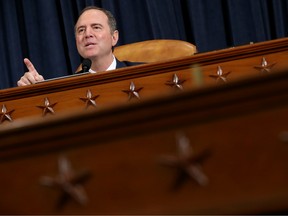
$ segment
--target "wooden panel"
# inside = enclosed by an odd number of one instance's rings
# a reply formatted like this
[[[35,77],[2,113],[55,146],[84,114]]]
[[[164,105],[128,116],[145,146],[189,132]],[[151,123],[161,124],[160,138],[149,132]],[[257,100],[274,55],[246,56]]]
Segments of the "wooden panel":
[[[288,146],[278,140],[279,129],[284,129],[288,125],[283,123],[272,130],[266,130],[265,141],[260,135],[264,129],[270,129],[262,126],[267,120],[274,125],[278,115],[268,112],[241,118],[237,118],[190,127],[180,128],[176,131],[172,130],[116,141],[108,142],[76,149],[68,149],[38,156],[36,155],[6,163],[0,165],[1,173],[6,173],[1,179],[1,185],[9,185],[9,189],[2,188],[1,196],[11,199],[1,199],[1,207],[2,213],[23,214],[177,214],[227,214],[262,213],[287,207],[288,190],[286,186],[288,177],[287,164]],[[162,155],[177,155],[176,136],[180,129],[190,140],[196,154],[206,149],[211,150],[211,155],[202,165],[202,170],[209,179],[208,186],[201,186],[191,179],[185,182],[176,190],[172,190],[172,185],[177,173],[173,170],[162,166],[158,161]],[[61,155],[65,155],[71,162],[76,171],[87,169],[92,173],[92,177],[83,185],[89,198],[87,205],[82,206],[72,200],[60,209],[55,208],[61,192],[40,185],[40,176],[54,176],[58,173],[57,160]],[[249,129],[246,125],[253,125],[254,130]],[[287,115],[287,110],[277,112]],[[22,202],[27,199],[31,202]]]
[[[287,211],[288,187],[287,189],[288,172],[287,165],[288,141],[287,132],[288,124],[285,118],[288,113],[288,71],[280,71],[263,77],[255,77],[217,86],[208,86],[197,89],[192,89],[170,95],[147,99],[139,102],[108,107],[104,109],[74,112],[53,116],[44,119],[32,118],[4,125],[0,129],[0,192],[0,213],[5,214],[260,214],[283,211]],[[61,193],[40,184],[40,178],[44,176],[56,176],[58,172],[57,162],[60,156],[65,156],[71,163],[76,172],[86,168],[92,175],[83,185],[89,199],[88,203],[83,206],[70,198],[59,210],[56,205]],[[199,164],[203,173],[209,180],[207,185],[200,185],[191,178],[179,185],[177,189],[172,190],[173,182],[177,174],[174,169],[164,166],[159,162],[163,155],[178,155],[177,138],[180,133],[188,139],[193,151],[189,152],[196,156],[207,150],[211,153]]]
[[[8,112],[14,110],[10,117],[15,121],[25,117],[37,116],[42,117],[42,110],[37,106],[43,106],[46,97],[51,104],[57,103],[53,108],[56,114],[76,110],[80,111],[85,109],[85,103],[79,98],[85,98],[88,90],[90,90],[93,96],[100,96],[95,100],[98,108],[104,108],[128,103],[128,96],[122,90],[128,90],[132,81],[138,88],[144,88],[139,92],[141,101],[143,100],[161,95],[166,95],[173,94],[175,90],[166,84],[171,82],[175,74],[180,81],[185,81],[182,85],[184,89],[193,89],[213,85],[219,85],[215,77],[219,66],[223,71],[223,76],[227,74],[226,78],[228,82],[255,76],[264,76],[268,73],[262,73],[254,67],[260,66],[264,57],[268,65],[274,65],[269,73],[273,73],[288,67],[287,56],[288,39],[284,38],[271,41],[264,42],[204,53],[197,54],[190,57],[181,58],[170,61],[148,64],[105,72],[61,79],[37,84],[32,86],[20,87],[2,90],[0,92],[0,106],[5,105]],[[8,121],[4,121],[3,124],[11,123]]]

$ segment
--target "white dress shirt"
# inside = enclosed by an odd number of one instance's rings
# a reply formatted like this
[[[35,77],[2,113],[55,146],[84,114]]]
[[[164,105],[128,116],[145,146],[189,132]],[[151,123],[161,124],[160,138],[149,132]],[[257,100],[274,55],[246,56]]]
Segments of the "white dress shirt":
[[[111,64],[106,70],[107,71],[116,69],[116,66],[117,64],[115,56],[113,54],[113,60]],[[89,69],[89,72],[92,73],[96,73],[98,72],[91,69]]]

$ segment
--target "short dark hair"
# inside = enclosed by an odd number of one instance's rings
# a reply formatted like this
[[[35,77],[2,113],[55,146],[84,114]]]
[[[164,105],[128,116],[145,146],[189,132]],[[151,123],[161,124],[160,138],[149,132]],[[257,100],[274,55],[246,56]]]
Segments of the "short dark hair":
[[[111,12],[103,8],[102,8],[95,6],[88,6],[84,8],[80,13],[78,17],[79,20],[79,18],[85,11],[92,10],[97,10],[101,11],[107,16],[108,20],[108,24],[110,28],[111,34],[114,33],[115,30],[117,30],[117,23],[115,18]],[[75,26],[75,32],[76,30],[76,24]]]

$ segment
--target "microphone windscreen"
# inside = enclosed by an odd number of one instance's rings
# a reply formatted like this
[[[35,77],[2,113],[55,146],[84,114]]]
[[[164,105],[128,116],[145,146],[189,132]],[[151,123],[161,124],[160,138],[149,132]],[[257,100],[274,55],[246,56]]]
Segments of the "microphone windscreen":
[[[82,62],[82,68],[83,72],[88,72],[91,67],[92,62],[91,61],[90,59],[84,59]]]

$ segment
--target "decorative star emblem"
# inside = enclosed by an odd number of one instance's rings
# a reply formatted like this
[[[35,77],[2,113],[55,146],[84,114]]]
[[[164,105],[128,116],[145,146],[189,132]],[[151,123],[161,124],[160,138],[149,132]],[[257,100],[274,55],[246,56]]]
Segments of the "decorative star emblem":
[[[183,86],[181,85],[187,80],[180,80],[176,74],[174,74],[172,80],[173,81],[167,81],[165,84],[170,86],[176,89],[183,90]]]
[[[61,196],[58,203],[57,202],[57,207],[60,208],[71,198],[78,202],[79,204],[83,205],[87,203],[88,199],[84,189],[81,184],[82,183],[86,181],[91,176],[90,172],[86,171],[78,172],[76,173],[71,167],[71,165],[69,161],[64,157],[60,157],[58,162],[59,170],[59,174],[55,177],[53,177],[45,176],[40,179],[40,183],[44,186],[55,188],[61,191]]]
[[[173,186],[173,190],[179,188],[183,183],[189,179],[195,180],[199,185],[204,186],[208,184],[208,179],[202,171],[200,164],[209,156],[210,152],[207,150],[202,152],[198,154],[193,153],[192,148],[189,141],[187,137],[181,134],[177,138],[178,152],[178,156],[172,156],[170,155],[161,157],[160,161],[163,165],[174,168],[176,169],[177,173],[176,179]]]
[[[88,109],[90,105],[91,106],[96,107],[97,105],[95,100],[99,97],[99,95],[93,96],[92,97],[92,92],[88,89],[86,94],[86,98],[80,98],[84,103],[85,101],[86,107],[84,108]]]
[[[268,64],[267,60],[266,60],[264,56],[262,59],[262,62],[260,66],[255,66],[253,67],[262,73],[267,73],[271,72],[272,69],[276,63]]]
[[[37,106],[37,107],[42,109],[43,110],[42,112],[42,116],[46,116],[48,113],[53,114],[55,113],[53,108],[57,103],[50,104],[50,102],[48,98],[45,98],[44,101],[44,106]]]
[[[143,87],[136,89],[136,88],[133,82],[131,82],[130,85],[129,90],[121,90],[124,92],[127,94],[128,94],[128,100],[131,100],[133,98],[141,99],[140,98],[139,92],[143,89]]]
[[[215,75],[209,75],[209,77],[211,77],[215,79],[216,79],[217,82],[222,82],[226,83],[227,81],[227,76],[231,73],[230,71],[225,73],[223,73],[223,71],[221,67],[219,65],[217,71]]]
[[[2,107],[1,112],[0,116],[1,114],[0,120],[0,124],[2,123],[6,120],[10,121],[11,123],[13,120],[11,116],[11,114],[16,110],[7,111],[7,109],[5,105],[3,103]]]

